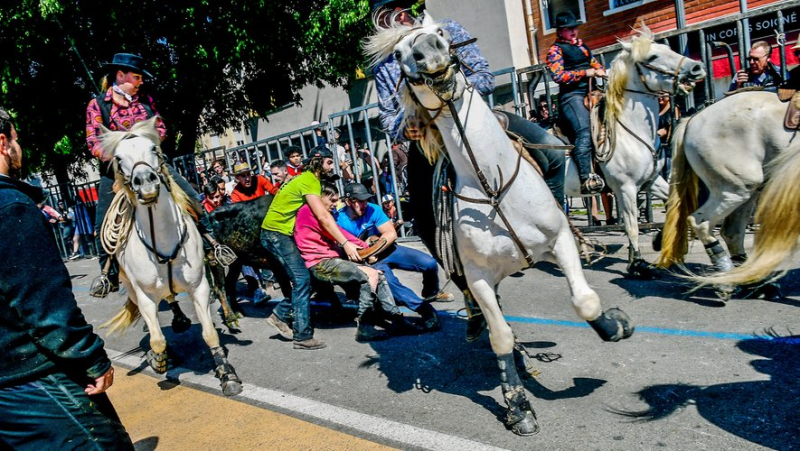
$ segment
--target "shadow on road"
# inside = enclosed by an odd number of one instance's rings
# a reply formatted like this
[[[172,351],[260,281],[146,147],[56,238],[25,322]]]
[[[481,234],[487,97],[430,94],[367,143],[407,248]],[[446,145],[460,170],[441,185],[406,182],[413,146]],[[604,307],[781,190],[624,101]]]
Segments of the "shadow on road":
[[[464,321],[457,317],[441,315],[442,331],[416,336],[393,338],[387,341],[370,343],[376,354],[363,361],[359,367],[363,369],[377,369],[386,377],[388,388],[398,393],[415,390],[425,393],[435,391],[464,397],[491,412],[502,422],[505,417],[506,407],[500,395],[494,396],[482,394],[499,388],[500,376],[495,357],[486,334],[476,343],[467,343],[464,338]],[[575,378],[573,386],[559,391],[550,390],[533,377],[524,380],[525,388],[532,394],[529,398],[535,410],[537,399],[554,400],[588,396],[607,381],[597,379]],[[551,342],[532,342],[525,345],[534,348],[547,348],[556,345]],[[547,364],[542,361],[534,361],[536,368],[542,368]]]
[[[657,385],[648,387],[637,393],[640,399],[650,407],[643,411],[612,410],[612,412],[631,418],[636,422],[661,420],[690,405],[694,405],[701,416],[723,430],[756,444],[774,449],[800,449],[800,445],[797,441],[797,432],[800,428],[800,418],[797,414],[800,406],[800,335],[785,337],[768,337],[743,340],[737,343],[737,347],[744,353],[761,358],[749,362],[756,370],[770,377],[770,379],[744,382],[736,382],[707,386],[699,386],[683,384]]]

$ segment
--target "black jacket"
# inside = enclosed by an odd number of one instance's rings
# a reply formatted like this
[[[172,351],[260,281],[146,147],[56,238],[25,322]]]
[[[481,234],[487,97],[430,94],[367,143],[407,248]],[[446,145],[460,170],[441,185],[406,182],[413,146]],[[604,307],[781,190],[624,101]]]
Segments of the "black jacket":
[[[72,292],[69,274],[59,255],[53,233],[34,202],[42,198],[42,190],[0,174],[0,387],[12,386],[57,372],[65,373],[81,383],[95,379],[106,372],[111,364],[103,348],[103,340],[96,335],[78,307]]]

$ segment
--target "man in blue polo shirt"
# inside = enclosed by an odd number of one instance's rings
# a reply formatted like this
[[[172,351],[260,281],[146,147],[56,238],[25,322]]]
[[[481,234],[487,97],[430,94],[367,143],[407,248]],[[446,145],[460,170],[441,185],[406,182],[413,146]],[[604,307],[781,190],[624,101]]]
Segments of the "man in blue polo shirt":
[[[388,244],[387,249],[378,255],[379,261],[372,266],[376,269],[383,271],[395,301],[404,304],[422,317],[424,330],[429,331],[439,330],[440,326],[435,309],[429,303],[433,301],[448,302],[455,300],[452,294],[440,291],[437,262],[430,256],[420,251],[395,244],[397,234],[391,221],[378,205],[366,202],[371,196],[364,185],[357,183],[346,186],[344,198],[346,206],[337,212],[336,219],[341,228],[364,240],[374,237],[385,238]],[[422,296],[419,296],[401,283],[393,273],[393,269],[422,272],[423,276]]]

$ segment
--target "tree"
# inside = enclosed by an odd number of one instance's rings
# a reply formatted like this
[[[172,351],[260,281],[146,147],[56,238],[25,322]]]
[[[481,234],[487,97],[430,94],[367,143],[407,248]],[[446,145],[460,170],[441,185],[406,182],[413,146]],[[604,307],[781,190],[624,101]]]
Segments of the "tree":
[[[20,126],[29,167],[54,171],[60,182],[66,181],[69,165],[89,158],[85,145],[85,109],[102,77],[101,64],[118,52],[141,53],[154,77],[142,90],[154,96],[155,104],[170,130],[163,150],[172,156],[193,153],[199,134],[245,125],[253,113],[261,116],[283,105],[302,101],[297,91],[311,83],[348,87],[362,61],[359,42],[370,31],[367,0],[180,0],[140,0],[134,4],[92,0],[21,0],[0,10],[0,48],[4,48],[0,71],[1,105],[11,110]]]

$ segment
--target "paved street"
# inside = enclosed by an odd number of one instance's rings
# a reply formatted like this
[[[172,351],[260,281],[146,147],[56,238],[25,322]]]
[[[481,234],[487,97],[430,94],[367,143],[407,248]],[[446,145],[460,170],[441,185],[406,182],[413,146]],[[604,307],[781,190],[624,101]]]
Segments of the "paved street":
[[[505,280],[500,289],[504,311],[519,338],[536,358],[537,377],[524,382],[543,431],[525,439],[506,431],[499,418],[504,411],[496,363],[486,335],[473,345],[465,342],[460,296],[455,303],[437,304],[444,329],[437,333],[363,345],[354,341],[355,323],[336,324],[326,320],[326,305],[315,305],[316,335],[330,345],[321,351],[295,351],[265,323],[274,303],[258,305],[242,301],[248,317],[241,321],[242,333],[235,335],[223,331],[221,339],[246,387],[241,395],[225,400],[213,375],[213,361],[203,343],[196,322],[188,332],[176,336],[169,326],[171,314],[165,304],[159,314],[174,358],[166,376],[155,376],[142,360],[149,343],[141,322],[122,335],[108,338],[106,345],[117,366],[117,382],[110,393],[138,449],[379,449],[385,446],[406,449],[480,449],[603,450],[800,449],[800,283],[795,269],[780,282],[788,298],[780,302],[737,298],[723,305],[705,290],[690,297],[682,280],[672,274],[651,282],[625,278],[626,240],[621,232],[591,234],[608,245],[612,254],[585,272],[606,307],[620,307],[632,317],[638,327],[632,339],[619,343],[604,343],[577,317],[568,301],[566,282],[554,266],[542,265]],[[121,309],[125,297],[117,293],[102,301],[88,296],[88,286],[99,270],[94,259],[68,263],[77,297],[88,320],[97,326]],[[699,243],[694,243],[688,263],[697,272],[709,261]],[[641,238],[645,259],[654,260],[648,234]],[[421,278],[400,272],[402,279],[419,291]],[[193,316],[187,297],[181,297],[184,311]]]

